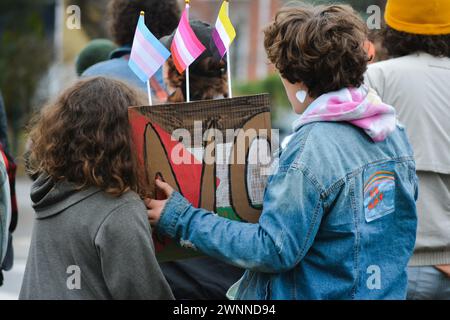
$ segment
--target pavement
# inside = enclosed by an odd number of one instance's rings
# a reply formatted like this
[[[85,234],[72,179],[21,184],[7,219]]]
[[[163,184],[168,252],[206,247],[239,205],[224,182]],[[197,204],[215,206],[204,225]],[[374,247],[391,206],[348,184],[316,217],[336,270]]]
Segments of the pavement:
[[[18,225],[16,230],[13,235],[14,238],[13,243],[15,256],[13,269],[7,272],[4,272],[4,285],[0,289],[0,300],[14,300],[18,299],[24,272],[30,244],[34,217],[34,212],[31,206],[31,202],[29,194],[32,182],[31,180],[25,177],[18,177],[16,180],[16,194],[18,203],[19,215]]]

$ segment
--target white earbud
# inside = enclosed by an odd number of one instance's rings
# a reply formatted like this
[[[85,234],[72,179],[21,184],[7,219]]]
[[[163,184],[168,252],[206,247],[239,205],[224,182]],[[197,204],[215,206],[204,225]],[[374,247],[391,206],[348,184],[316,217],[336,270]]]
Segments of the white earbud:
[[[302,103],[304,103],[306,99],[307,93],[305,90],[299,90],[296,94],[296,98]]]

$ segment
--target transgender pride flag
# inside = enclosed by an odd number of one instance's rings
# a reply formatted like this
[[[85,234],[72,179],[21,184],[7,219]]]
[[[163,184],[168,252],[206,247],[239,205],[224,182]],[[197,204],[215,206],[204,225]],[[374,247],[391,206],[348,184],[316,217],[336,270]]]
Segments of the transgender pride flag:
[[[142,11],[139,19],[136,30],[129,62],[129,66],[132,70],[143,82],[147,82],[160,68],[170,56],[170,53],[148,29],[145,24],[144,19],[144,14]]]
[[[178,27],[171,45],[171,50],[174,63],[177,69],[180,74],[182,73],[206,50],[195,34],[190,25],[188,19],[189,5],[187,4],[185,9],[182,15],[181,20]]]

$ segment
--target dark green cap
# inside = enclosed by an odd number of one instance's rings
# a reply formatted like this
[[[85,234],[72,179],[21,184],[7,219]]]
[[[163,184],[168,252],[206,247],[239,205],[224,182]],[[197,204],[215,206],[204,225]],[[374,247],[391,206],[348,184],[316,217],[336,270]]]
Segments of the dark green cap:
[[[76,71],[79,76],[87,69],[97,63],[108,60],[110,53],[118,47],[111,41],[107,39],[95,39],[90,42],[80,53],[77,58],[76,63]]]

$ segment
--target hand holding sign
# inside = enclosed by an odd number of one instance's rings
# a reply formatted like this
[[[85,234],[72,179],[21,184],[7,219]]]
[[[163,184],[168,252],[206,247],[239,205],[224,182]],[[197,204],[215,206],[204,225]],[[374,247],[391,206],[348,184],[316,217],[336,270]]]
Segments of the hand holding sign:
[[[157,189],[162,192],[165,200],[145,199],[145,203],[148,209],[147,214],[151,225],[156,226],[160,220],[161,214],[164,208],[167,201],[175,190],[168,184],[159,179],[156,179],[155,182]]]

